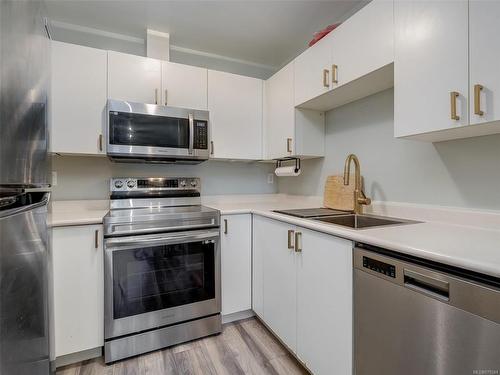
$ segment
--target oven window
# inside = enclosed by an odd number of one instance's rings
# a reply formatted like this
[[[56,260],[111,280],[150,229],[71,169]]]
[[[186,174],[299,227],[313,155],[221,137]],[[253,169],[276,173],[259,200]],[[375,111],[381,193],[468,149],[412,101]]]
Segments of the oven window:
[[[201,301],[215,298],[215,278],[214,243],[193,242],[192,243],[178,244],[122,250],[113,252],[113,303],[114,319],[121,318]]]
[[[110,144],[132,146],[145,146],[156,147],[179,148],[189,148],[189,119],[179,118],[117,112],[110,112],[109,117],[109,138]]]

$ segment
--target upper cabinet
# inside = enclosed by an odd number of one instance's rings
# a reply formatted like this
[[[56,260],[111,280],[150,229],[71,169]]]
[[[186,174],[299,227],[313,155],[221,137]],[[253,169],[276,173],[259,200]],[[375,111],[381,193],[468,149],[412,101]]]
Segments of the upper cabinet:
[[[400,137],[431,132],[468,125],[468,3],[464,1],[447,1],[431,2],[409,1],[395,1],[395,64],[394,71],[395,77],[394,110],[395,136]]]
[[[300,109],[296,109],[294,105],[294,61],[284,67],[265,82],[264,130],[265,159],[275,159],[294,156],[303,157],[319,157],[324,156],[324,142],[325,118],[322,112]]]
[[[51,49],[52,56],[51,89],[50,111],[51,141],[51,152],[66,154],[105,154],[103,137],[106,120],[107,55],[106,51],[77,45],[58,42],[53,41]]]
[[[332,55],[331,80],[333,89],[349,83],[371,72],[393,63],[394,59],[393,16],[393,2],[385,0],[374,0],[364,7],[333,31],[331,41]]]
[[[218,71],[208,70],[208,109],[210,113],[211,133],[211,158],[229,159],[256,160],[262,159],[263,88],[263,80]]]
[[[152,104],[160,104],[161,98],[162,71],[161,66],[161,61],[140,56],[108,51],[108,98],[127,101]]]
[[[329,91],[332,87],[331,77],[332,55],[332,43],[333,31],[304,52],[295,59],[295,106],[299,105],[324,93]]]
[[[500,119],[500,101],[497,99],[500,92],[500,74],[499,70],[500,52],[500,44],[498,41],[498,35],[500,35],[500,1],[475,0],[469,2],[469,30],[470,46],[469,67],[470,77],[469,92],[470,124],[478,124],[492,121],[496,121]]]
[[[500,53],[491,36],[500,33],[498,18],[500,7],[499,2],[485,1],[422,2],[418,1],[395,1],[395,8],[395,136],[434,142],[496,133],[500,133],[500,103],[494,100],[495,93],[500,91],[500,74],[497,68],[497,62],[500,57]]]
[[[384,0],[373,0],[316,44],[308,49],[295,59],[295,105],[304,108],[318,110],[329,110],[361,98],[392,87],[394,82],[393,73],[394,50],[393,45],[393,2]]]
[[[162,104],[177,107],[203,110],[207,110],[207,69],[186,65],[163,61],[162,64]]]

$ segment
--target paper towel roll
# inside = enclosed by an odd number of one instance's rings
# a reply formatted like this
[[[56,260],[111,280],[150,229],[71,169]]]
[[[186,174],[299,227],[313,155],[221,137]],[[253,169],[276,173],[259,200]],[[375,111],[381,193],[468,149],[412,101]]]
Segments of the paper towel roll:
[[[299,176],[301,172],[300,168],[296,173],[296,171],[295,166],[287,166],[285,167],[279,167],[275,169],[275,172],[276,176],[280,177],[283,176]]]

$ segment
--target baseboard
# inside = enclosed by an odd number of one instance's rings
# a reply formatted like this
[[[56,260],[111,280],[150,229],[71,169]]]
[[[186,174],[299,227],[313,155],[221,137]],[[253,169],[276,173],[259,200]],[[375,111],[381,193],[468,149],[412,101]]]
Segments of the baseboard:
[[[222,316],[222,324],[229,323],[240,320],[249,318],[254,316],[255,314],[253,310],[249,309],[250,310],[246,310],[229,314],[225,315]]]
[[[103,346],[79,352],[69,354],[57,357],[53,362],[52,367],[58,368],[61,367],[76,363],[95,358],[101,357],[103,354]]]

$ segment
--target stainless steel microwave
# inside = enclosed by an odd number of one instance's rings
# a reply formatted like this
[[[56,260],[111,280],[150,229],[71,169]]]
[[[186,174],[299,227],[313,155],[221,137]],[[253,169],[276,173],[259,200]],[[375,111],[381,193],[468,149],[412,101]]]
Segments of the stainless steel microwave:
[[[209,159],[209,149],[208,145],[210,136],[209,119],[209,112],[205,111],[148,104],[109,99],[107,105],[108,118],[107,133],[107,155],[111,160],[125,162],[178,163],[196,164]]]

